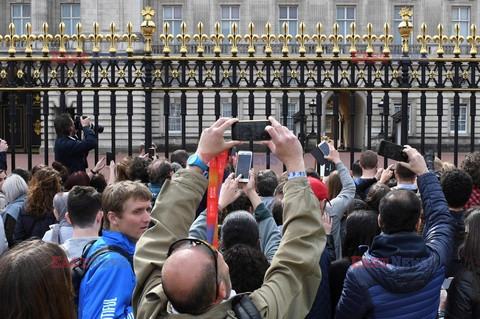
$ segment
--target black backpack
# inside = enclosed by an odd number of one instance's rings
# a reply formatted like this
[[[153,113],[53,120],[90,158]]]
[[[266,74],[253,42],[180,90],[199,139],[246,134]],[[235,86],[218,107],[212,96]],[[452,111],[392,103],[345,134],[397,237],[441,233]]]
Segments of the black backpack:
[[[96,241],[97,240],[93,240],[86,245],[83,250],[81,257],[73,259],[70,263],[72,274],[72,282],[74,293],[74,304],[76,309],[78,307],[79,295],[79,291],[81,282],[84,276],[97,257],[103,254],[110,252],[117,252],[128,260],[133,272],[133,259],[126,251],[121,248],[117,246],[111,245],[104,246],[100,248],[96,251],[87,259],[88,254],[91,248]]]

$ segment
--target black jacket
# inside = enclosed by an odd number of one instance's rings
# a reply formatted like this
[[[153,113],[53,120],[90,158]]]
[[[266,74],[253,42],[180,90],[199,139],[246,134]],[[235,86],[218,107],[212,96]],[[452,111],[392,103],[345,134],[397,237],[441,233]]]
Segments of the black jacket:
[[[475,276],[473,271],[465,269],[459,272],[453,280],[448,290],[448,295],[445,313],[445,319],[453,318],[457,319],[470,318],[480,318],[480,270],[477,268]]]
[[[77,171],[85,171],[88,166],[87,157],[89,151],[97,147],[98,142],[94,132],[91,128],[85,126],[83,129],[84,140],[79,140],[73,137],[67,136],[59,136],[55,141],[54,151],[55,155],[55,160],[66,166],[69,170],[70,174]]]
[[[17,221],[15,225],[15,229],[13,237],[14,242],[25,240],[31,237],[43,238],[45,232],[49,230],[49,226],[56,223],[56,219],[53,212],[48,212],[41,218],[35,218],[29,215],[25,210],[25,204],[20,211]]]

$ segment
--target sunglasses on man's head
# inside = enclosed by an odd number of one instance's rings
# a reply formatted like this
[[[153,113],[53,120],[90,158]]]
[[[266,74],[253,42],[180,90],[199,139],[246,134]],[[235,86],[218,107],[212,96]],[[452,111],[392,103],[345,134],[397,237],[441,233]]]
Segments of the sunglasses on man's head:
[[[170,245],[167,255],[167,258],[171,256],[176,250],[181,249],[193,247],[197,246],[207,251],[213,256],[215,268],[216,290],[215,301],[218,297],[218,266],[217,262],[218,252],[216,248],[204,240],[189,237],[187,238],[183,238],[176,241]]]

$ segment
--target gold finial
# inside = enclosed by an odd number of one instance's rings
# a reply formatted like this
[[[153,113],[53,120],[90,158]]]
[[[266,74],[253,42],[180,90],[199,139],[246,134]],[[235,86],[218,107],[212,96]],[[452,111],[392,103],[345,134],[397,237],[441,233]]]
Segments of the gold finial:
[[[438,35],[435,35],[433,38],[434,42],[436,42],[438,43],[438,47],[436,53],[440,56],[442,56],[444,54],[443,43],[448,41],[448,37],[445,35],[443,35],[443,25],[441,24],[439,24],[437,30],[438,28]]]
[[[43,42],[43,46],[42,51],[45,55],[49,53],[49,51],[48,42],[53,40],[53,36],[52,35],[48,33],[48,24],[44,22],[42,26],[43,34],[39,35],[38,38],[39,40]]]
[[[183,43],[181,44],[180,53],[182,54],[186,54],[187,52],[186,42],[190,41],[191,37],[190,35],[186,33],[187,29],[186,23],[182,21],[181,25],[180,30],[181,28],[181,34],[178,34],[176,38]]]
[[[26,42],[25,52],[29,57],[32,53],[31,41],[35,41],[36,37],[36,36],[31,34],[31,29],[32,27],[29,21],[27,24],[26,22],[26,34],[22,35],[21,39]]]
[[[126,49],[126,53],[129,54],[133,54],[134,51],[132,45],[133,41],[136,41],[137,39],[137,35],[133,34],[133,26],[132,22],[128,22],[127,25],[127,34],[123,34],[122,39],[123,37],[123,40],[128,42],[127,48]]]
[[[265,51],[263,51],[267,54],[271,54],[272,53],[271,42],[275,40],[275,35],[272,35],[271,33],[272,25],[268,22],[267,22],[265,27],[266,33],[264,34],[262,34],[261,39],[265,41],[266,41]]]
[[[0,42],[4,41],[3,40],[3,36],[1,34],[0,36]]]
[[[56,34],[55,36],[55,40],[58,41],[60,41],[59,52],[62,53],[66,53],[66,49],[65,46],[66,42],[70,39],[69,35],[67,35],[65,34],[65,30],[66,28],[65,23],[61,22],[59,25],[60,34]]]
[[[480,42],[480,36],[476,36],[476,25],[474,24],[472,24],[470,30],[471,30],[471,34],[467,37],[466,41],[471,44],[471,48],[469,53],[472,55],[476,55],[477,54],[476,43],[479,42]]]
[[[288,46],[288,42],[292,40],[293,38],[291,34],[288,34],[288,25],[285,21],[282,25],[282,28],[283,34],[282,34],[278,36],[278,39],[283,42],[282,53],[284,54],[288,54],[289,51]]]
[[[339,28],[338,23],[335,23],[333,26],[333,34],[329,36],[329,40],[332,41],[333,41],[334,45],[332,52],[334,55],[338,55],[339,51],[340,53],[339,47],[338,45],[339,41],[343,41],[343,36],[338,34],[338,30]]]
[[[352,22],[350,26],[351,34],[348,34],[345,39],[351,43],[349,52],[352,54],[356,53],[357,51],[356,46],[356,42],[360,41],[360,35],[356,34],[356,26],[355,22]]]
[[[388,23],[385,23],[384,26],[384,34],[380,35],[379,40],[380,38],[380,41],[384,42],[384,48],[382,52],[385,54],[389,55],[390,54],[390,50],[389,45],[394,39],[393,35],[389,34],[389,29],[390,27]]]
[[[234,22],[232,25],[232,34],[229,34],[227,38],[232,44],[231,54],[236,54],[238,53],[237,42],[242,40],[242,36],[237,34],[238,30],[238,27],[236,23]]]
[[[431,41],[431,37],[430,36],[426,34],[427,27],[425,23],[422,23],[421,28],[421,35],[418,35],[416,38],[417,41],[421,43],[422,46],[421,47],[420,54],[427,54],[428,52],[427,48],[426,47],[426,43]]]
[[[305,42],[309,40],[310,38],[308,34],[305,34],[305,25],[302,21],[302,23],[300,23],[299,28],[300,33],[295,36],[295,38],[300,44],[299,52],[300,54],[304,54],[306,53]]]
[[[218,22],[216,22],[214,26],[215,34],[211,34],[210,39],[215,42],[215,44],[214,53],[217,54],[221,53],[221,49],[220,45],[221,43],[224,39],[224,35],[222,34],[221,33],[220,23]]]
[[[8,52],[10,55],[14,55],[16,52],[15,46],[15,42],[16,42],[20,41],[20,37],[16,34],[15,33],[15,26],[12,22],[11,24],[10,22],[9,27],[10,34],[4,37],[5,41],[10,43],[9,47]]]
[[[120,40],[120,36],[117,34],[115,34],[116,28],[115,23],[113,22],[111,22],[110,27],[110,34],[106,35],[106,37],[105,37],[107,41],[110,41],[110,47],[109,52],[112,53],[116,53],[117,51],[115,44],[116,41]]]
[[[142,16],[144,16],[144,20],[141,24],[141,31],[145,38],[145,51],[148,55],[151,54],[152,50],[151,44],[152,40],[152,38],[156,30],[156,26],[154,22],[153,23],[152,18],[155,14],[155,11],[149,6],[148,6],[143,10],[141,12]]]
[[[160,35],[160,40],[164,42],[164,47],[162,52],[165,54],[169,54],[170,53],[169,42],[173,41],[174,40],[174,36],[173,35],[168,33],[170,28],[170,24],[167,22],[165,22],[164,25],[164,33]]]
[[[367,34],[363,36],[363,41],[367,42],[367,46],[366,53],[368,54],[373,53],[373,47],[372,43],[376,41],[377,40],[377,36],[373,34],[373,27],[371,23],[368,23],[367,26]]]
[[[76,52],[81,53],[83,52],[83,43],[86,39],[87,37],[83,34],[82,33],[82,25],[79,21],[76,25],[77,34],[72,35],[72,40],[76,41],[77,43],[77,45]]]
[[[197,52],[198,54],[202,54],[204,53],[203,42],[209,39],[207,35],[203,33],[203,30],[204,26],[202,22],[199,22],[197,28],[198,26],[198,34],[195,34],[193,37],[194,40],[198,41],[198,45]]]
[[[322,34],[322,31],[323,27],[321,23],[317,23],[316,25],[316,29],[317,33],[313,35],[312,36],[312,40],[316,41],[317,43],[316,54],[321,55],[323,52],[322,42],[325,41],[326,41],[327,38],[325,34]]]
[[[398,29],[399,33],[402,38],[402,53],[408,53],[409,49],[408,44],[409,46],[409,37],[413,30],[413,25],[409,20],[409,19],[413,14],[413,12],[407,7],[403,7],[399,14],[402,18],[402,23],[401,21],[398,27]]]
[[[455,34],[450,37],[450,42],[453,42],[455,45],[454,49],[453,54],[457,55],[461,54],[461,52],[459,44],[464,41],[464,37],[461,35],[460,34],[460,28],[459,24],[455,24],[454,26],[454,30]]]
[[[94,52],[98,52],[100,51],[99,46],[99,42],[103,40],[103,35],[99,34],[99,26],[98,22],[95,22],[93,25],[93,29],[94,33],[89,35],[89,39],[93,41],[94,42],[94,46],[92,50]]]
[[[254,34],[254,25],[251,21],[248,26],[249,34],[246,34],[245,36],[245,40],[249,42],[248,52],[249,54],[253,54],[255,53],[255,49],[254,42],[258,41],[259,38],[257,34]]]

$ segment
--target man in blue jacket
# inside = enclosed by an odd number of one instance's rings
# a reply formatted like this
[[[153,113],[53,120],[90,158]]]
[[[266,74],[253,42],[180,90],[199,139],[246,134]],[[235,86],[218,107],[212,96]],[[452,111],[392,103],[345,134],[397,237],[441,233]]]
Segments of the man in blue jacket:
[[[131,305],[131,299],[136,280],[135,274],[133,270],[132,260],[137,241],[147,229],[151,220],[150,215],[152,194],[146,186],[140,182],[124,181],[107,186],[102,195],[102,209],[104,213],[104,229],[102,233],[102,237],[93,244],[87,255],[87,261],[98,250],[106,246],[114,247],[117,251],[111,249],[95,258],[82,280],[79,293],[78,314],[78,319],[107,318],[124,318],[133,319],[133,311]]]
[[[69,114],[64,113],[57,116],[54,121],[55,130],[57,135],[54,146],[55,160],[61,163],[68,168],[70,174],[77,171],[85,171],[88,166],[87,157],[89,151],[97,147],[98,142],[94,132],[90,126],[90,117],[80,117],[80,123],[83,131],[84,139],[80,140],[75,137],[75,126],[73,121]]]
[[[404,152],[409,156],[409,163],[400,163],[418,175],[417,182],[422,198],[422,204],[415,193],[408,190],[393,190],[383,198],[380,204],[379,225],[382,231],[374,240],[370,248],[359,261],[349,268],[344,284],[341,298],[337,306],[336,318],[437,318],[440,292],[452,249],[451,242],[453,233],[452,220],[447,204],[437,177],[428,171],[424,158],[416,149],[406,146]],[[417,234],[421,224],[420,213],[423,204],[425,222],[423,238]]]

